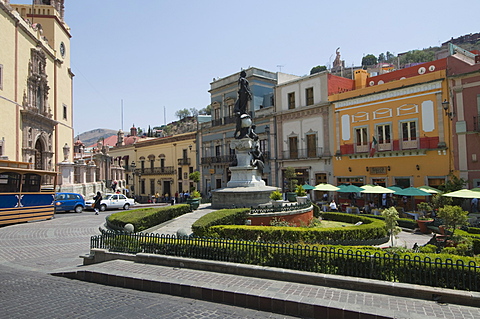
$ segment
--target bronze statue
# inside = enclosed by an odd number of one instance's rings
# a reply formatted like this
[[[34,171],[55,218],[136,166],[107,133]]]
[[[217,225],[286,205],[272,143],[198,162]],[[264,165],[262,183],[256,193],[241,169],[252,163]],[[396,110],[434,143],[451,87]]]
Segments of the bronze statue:
[[[247,116],[247,109],[248,103],[252,98],[252,94],[250,90],[248,81],[246,78],[246,71],[241,71],[239,80],[238,81],[239,90],[238,91],[238,98],[236,102],[233,110],[236,117],[236,130],[234,134],[234,138],[239,139],[244,138],[249,133],[245,131],[245,124],[242,124],[242,120],[244,120]],[[239,134],[237,137],[237,132]]]

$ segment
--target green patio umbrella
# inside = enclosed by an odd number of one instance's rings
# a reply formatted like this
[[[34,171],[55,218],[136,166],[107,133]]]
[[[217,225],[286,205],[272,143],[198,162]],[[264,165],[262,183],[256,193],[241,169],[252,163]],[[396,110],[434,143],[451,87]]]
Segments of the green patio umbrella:
[[[397,191],[394,193],[395,195],[406,196],[430,196],[431,194],[414,187],[411,187]]]
[[[357,193],[363,191],[364,189],[360,187],[353,185],[340,185],[339,188],[338,192],[349,193]]]
[[[463,190],[460,190],[452,192],[446,194],[442,194],[442,196],[450,197],[465,198],[480,198],[480,191],[476,191],[465,189],[461,189]]]
[[[391,186],[387,187],[387,188],[394,191],[395,192],[402,190],[402,188],[397,186]]]
[[[416,188],[419,189],[428,193],[432,194],[436,194],[441,193],[441,191],[435,188],[431,187],[427,185],[422,186]]]
[[[306,184],[302,185],[303,189],[306,190],[310,190],[315,189],[315,187],[308,184]]]

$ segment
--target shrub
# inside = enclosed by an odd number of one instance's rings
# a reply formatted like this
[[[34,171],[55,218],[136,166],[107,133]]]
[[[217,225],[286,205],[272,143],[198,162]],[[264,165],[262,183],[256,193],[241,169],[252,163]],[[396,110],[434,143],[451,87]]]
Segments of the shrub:
[[[192,192],[191,193],[190,197],[193,199],[201,198],[201,196],[200,192],[199,192],[195,190]]]
[[[261,226],[246,226],[220,225],[211,227],[211,234],[215,234],[216,237],[240,240],[245,240],[275,242],[298,243],[326,243],[338,241],[359,240],[384,238],[387,234],[384,222],[377,220],[357,215],[337,213],[323,213],[323,219],[341,221],[347,223],[354,224],[361,221],[363,225],[332,228],[285,227]]]
[[[297,185],[296,190],[295,188],[296,195],[301,197],[306,196],[307,196],[307,194],[305,190],[302,185]]]
[[[147,208],[131,210],[114,213],[107,217],[107,224],[109,224],[116,228],[123,229],[124,226],[129,223],[133,225],[136,232],[142,231],[184,214],[190,212],[190,205],[181,204],[172,206],[158,208],[158,207]]]
[[[270,194],[270,199],[273,200],[282,200],[283,198],[282,193],[278,190],[274,191]]]
[[[249,211],[249,208],[241,208],[239,209],[224,209],[213,212],[203,216],[196,221],[192,226],[192,231],[195,236],[204,237],[217,237],[213,231],[212,233],[210,227],[217,225],[233,225],[244,224],[246,218]]]

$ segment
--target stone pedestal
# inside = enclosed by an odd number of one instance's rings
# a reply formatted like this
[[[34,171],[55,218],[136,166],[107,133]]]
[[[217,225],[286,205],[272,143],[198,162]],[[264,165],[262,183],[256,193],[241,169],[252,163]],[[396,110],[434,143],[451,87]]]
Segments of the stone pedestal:
[[[237,161],[237,166],[230,167],[231,175],[231,180],[227,183],[227,187],[222,189],[217,189],[212,191],[212,208],[254,207],[270,205],[270,194],[277,188],[267,186],[262,179],[262,172],[258,168],[251,165],[253,158],[251,154],[255,149],[258,142],[247,137],[242,139],[234,140],[231,144],[231,148],[235,150]]]
[[[64,185],[62,186],[74,184],[74,166],[75,164],[71,162],[61,162],[57,164],[59,168],[60,174],[61,176],[59,181],[58,182],[59,185]]]

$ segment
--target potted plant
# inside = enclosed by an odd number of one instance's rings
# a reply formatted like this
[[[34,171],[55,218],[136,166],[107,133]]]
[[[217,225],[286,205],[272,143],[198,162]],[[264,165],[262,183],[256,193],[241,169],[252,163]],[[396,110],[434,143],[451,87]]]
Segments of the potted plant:
[[[292,167],[287,167],[285,170],[284,174],[285,180],[286,178],[288,190],[286,194],[287,196],[287,200],[291,202],[295,202],[296,200],[295,185],[299,182],[296,178],[296,173],[294,168]]]
[[[297,197],[296,198],[298,203],[302,204],[306,203],[308,199],[307,194],[305,190],[302,185],[297,185],[296,188],[295,192]]]
[[[425,216],[426,216],[433,211],[433,209],[431,205],[429,203],[425,202],[420,202],[422,203],[417,204],[417,209],[424,214],[422,215]]]
[[[431,233],[431,230],[427,228],[427,224],[433,222],[434,220],[433,218],[427,217],[419,217],[417,220],[417,225],[418,225],[421,232],[425,234],[427,234]]]
[[[270,199],[272,200],[272,204],[274,207],[278,207],[282,206],[283,200],[283,196],[281,192],[277,189],[277,190],[272,192],[270,195]]]
[[[191,192],[190,196],[187,200],[187,203],[190,204],[191,209],[194,210],[198,209],[199,205],[200,205],[201,195],[197,190],[195,190]]]

